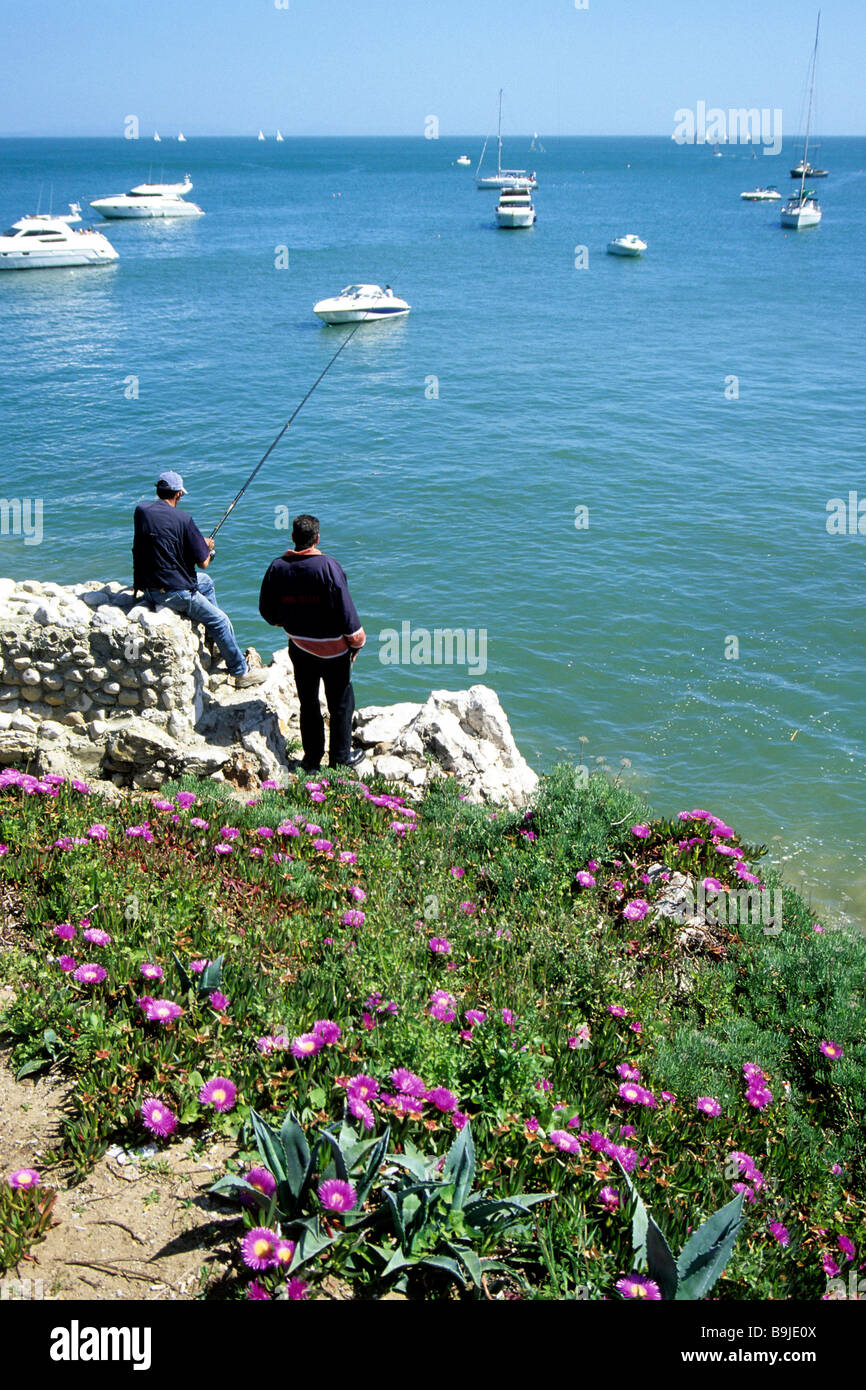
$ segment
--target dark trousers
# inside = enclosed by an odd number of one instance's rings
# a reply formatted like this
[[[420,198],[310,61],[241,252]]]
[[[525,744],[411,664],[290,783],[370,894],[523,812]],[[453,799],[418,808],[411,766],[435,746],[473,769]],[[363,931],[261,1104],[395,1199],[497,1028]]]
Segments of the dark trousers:
[[[321,764],[325,748],[324,725],[319,702],[319,683],[323,680],[330,721],[329,759],[331,766],[347,763],[351,747],[352,719],[355,707],[354,691],[351,682],[351,659],[349,654],[329,659],[315,656],[303,650],[290,640],[289,653],[293,666],[300,707],[300,726],[305,765],[313,769]]]

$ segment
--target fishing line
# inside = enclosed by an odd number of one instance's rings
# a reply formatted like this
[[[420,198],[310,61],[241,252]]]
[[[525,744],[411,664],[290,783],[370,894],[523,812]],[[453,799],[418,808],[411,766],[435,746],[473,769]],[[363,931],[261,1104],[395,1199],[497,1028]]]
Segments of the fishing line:
[[[367,319],[361,318],[341,342],[339,347],[274,439],[259,462],[210,534],[210,539],[214,538],[250,485],[298,414],[357,331]]]

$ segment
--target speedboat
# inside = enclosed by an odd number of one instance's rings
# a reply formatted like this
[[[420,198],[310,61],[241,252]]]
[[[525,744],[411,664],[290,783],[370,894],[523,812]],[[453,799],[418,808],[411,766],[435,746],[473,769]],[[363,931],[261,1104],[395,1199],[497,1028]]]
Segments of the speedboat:
[[[408,315],[410,307],[406,301],[394,296],[388,285],[383,291],[379,285],[358,284],[345,287],[338,296],[324,299],[315,304],[313,311],[324,323],[331,325],[360,321],[385,319]]]
[[[457,158],[456,163],[461,166],[471,166],[471,160],[469,156],[464,154]]]
[[[774,186],[760,187],[753,190],[741,192],[741,199],[749,201],[771,201],[780,200],[782,196]]]
[[[33,269],[108,264],[118,259],[118,253],[104,235],[92,230],[81,230],[69,225],[81,221],[79,204],[70,204],[71,215],[58,216],[37,214],[24,216],[0,237],[0,270]]]
[[[203,211],[197,204],[185,201],[183,195],[192,190],[193,184],[187,174],[183,183],[169,184],[147,183],[136,186],[126,194],[107,197],[93,201],[90,206],[107,219],[127,218],[144,218],[194,216],[203,215]]]
[[[611,240],[608,244],[606,249],[609,254],[628,257],[639,257],[647,248],[647,244],[634,234],[628,234]]]
[[[496,216],[499,227],[508,229],[532,227],[536,219],[536,212],[533,205],[529,185],[523,184],[501,189],[499,202],[496,208]]]

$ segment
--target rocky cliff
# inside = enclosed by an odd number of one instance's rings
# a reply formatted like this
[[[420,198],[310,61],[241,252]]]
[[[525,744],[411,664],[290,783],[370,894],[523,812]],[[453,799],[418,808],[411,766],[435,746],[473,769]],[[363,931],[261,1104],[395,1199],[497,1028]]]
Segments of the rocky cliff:
[[[267,668],[266,682],[247,690],[236,691],[221,662],[214,662],[202,640],[203,631],[164,608],[154,612],[120,584],[92,581],[72,586],[0,578],[0,765],[28,767],[40,775],[54,773],[115,787],[153,788],[184,773],[211,777],[254,789],[265,779],[284,783],[292,766],[285,745],[300,747],[297,700],[287,650],[278,651]],[[538,779],[519,753],[495,691],[478,684],[460,692],[434,691],[423,704],[400,703],[357,711],[354,741],[369,750],[359,772],[376,771],[417,794],[432,776],[455,775],[469,798],[521,805],[532,794]],[[249,653],[250,664],[260,664],[256,653]]]

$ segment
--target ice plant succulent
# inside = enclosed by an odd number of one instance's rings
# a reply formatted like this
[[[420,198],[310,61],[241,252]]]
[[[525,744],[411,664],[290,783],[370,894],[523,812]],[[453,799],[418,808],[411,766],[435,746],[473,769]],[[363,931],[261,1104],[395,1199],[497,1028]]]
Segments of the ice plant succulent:
[[[327,1179],[319,1184],[318,1191],[319,1200],[325,1209],[337,1213],[350,1212],[355,1206],[357,1199],[356,1190],[351,1183],[338,1179]]]
[[[201,1103],[211,1105],[219,1112],[226,1112],[232,1110],[236,1102],[237,1089],[234,1083],[225,1077],[217,1076],[204,1084],[199,1092],[198,1098]]]

